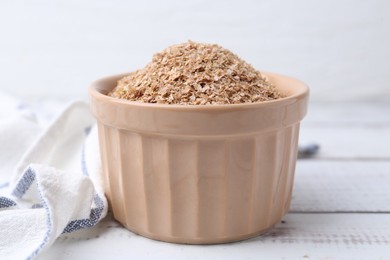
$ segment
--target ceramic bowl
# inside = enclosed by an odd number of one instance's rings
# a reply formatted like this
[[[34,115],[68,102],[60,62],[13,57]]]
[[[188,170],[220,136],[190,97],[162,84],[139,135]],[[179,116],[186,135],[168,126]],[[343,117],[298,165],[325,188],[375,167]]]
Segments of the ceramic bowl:
[[[149,104],[118,99],[106,95],[125,74],[117,75],[101,79],[93,83],[89,90],[92,112],[97,120],[105,189],[115,219],[131,231],[150,238],[169,242],[195,244],[210,244],[236,241],[246,239],[263,233],[279,222],[289,209],[293,185],[300,122],[306,114],[309,90],[305,84],[293,78],[272,73],[264,73],[287,97],[277,100],[257,103],[225,105],[183,105]]]

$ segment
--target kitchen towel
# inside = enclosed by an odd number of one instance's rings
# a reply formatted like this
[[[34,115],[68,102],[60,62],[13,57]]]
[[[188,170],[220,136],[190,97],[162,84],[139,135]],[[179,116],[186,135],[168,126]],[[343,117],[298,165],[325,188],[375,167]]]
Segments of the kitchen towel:
[[[32,259],[51,246],[59,235],[95,225],[107,214],[107,202],[102,189],[97,130],[93,126],[94,120],[89,111],[87,103],[80,101],[69,102],[54,118],[55,111],[61,106],[55,103],[42,105],[38,103],[33,106],[26,105],[12,98],[0,93],[0,259]]]

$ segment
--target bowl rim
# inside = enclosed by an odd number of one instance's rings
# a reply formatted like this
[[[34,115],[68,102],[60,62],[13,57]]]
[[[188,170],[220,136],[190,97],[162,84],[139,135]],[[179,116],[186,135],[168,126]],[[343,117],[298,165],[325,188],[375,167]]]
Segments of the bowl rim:
[[[102,93],[98,90],[98,86],[107,81],[115,81],[129,74],[130,72],[111,75],[96,80],[91,83],[88,89],[89,94],[92,98],[118,105],[134,107],[134,106],[149,109],[157,109],[180,110],[217,110],[224,109],[222,110],[239,109],[249,109],[258,108],[266,106],[277,106],[290,103],[294,100],[303,98],[309,94],[309,88],[307,84],[293,77],[271,72],[264,71],[260,72],[267,77],[276,77],[283,78],[287,80],[294,81],[296,86],[300,88],[296,88],[296,92],[291,95],[278,99],[266,101],[251,103],[227,104],[217,104],[195,105],[190,104],[186,105],[176,104],[147,103],[145,103],[112,97]]]

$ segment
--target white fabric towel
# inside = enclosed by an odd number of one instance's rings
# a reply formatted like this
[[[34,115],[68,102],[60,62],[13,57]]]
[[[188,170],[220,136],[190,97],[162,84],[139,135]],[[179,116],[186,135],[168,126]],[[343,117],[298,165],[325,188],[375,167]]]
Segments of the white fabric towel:
[[[0,259],[31,259],[37,256],[51,245],[63,233],[73,232],[82,228],[91,227],[98,223],[107,213],[107,202],[102,189],[100,163],[96,128],[92,127],[95,120],[90,116],[88,105],[81,101],[70,102],[49,124],[45,124],[48,119],[17,101],[0,93]],[[51,106],[46,105],[44,113],[48,114],[53,113]]]

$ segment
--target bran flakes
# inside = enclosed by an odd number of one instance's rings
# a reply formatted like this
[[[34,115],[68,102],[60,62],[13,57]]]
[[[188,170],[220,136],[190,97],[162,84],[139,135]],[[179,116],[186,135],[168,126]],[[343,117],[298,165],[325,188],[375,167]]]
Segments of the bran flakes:
[[[202,44],[189,41],[182,44],[174,45],[154,55],[152,61],[144,68],[133,72],[119,80],[116,87],[109,95],[113,97],[146,103],[178,104],[183,105],[229,104],[250,103],[272,100],[284,97],[273,84],[266,79],[262,74],[230,51],[215,44]]]

